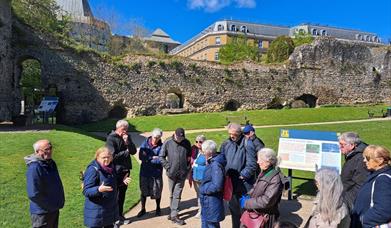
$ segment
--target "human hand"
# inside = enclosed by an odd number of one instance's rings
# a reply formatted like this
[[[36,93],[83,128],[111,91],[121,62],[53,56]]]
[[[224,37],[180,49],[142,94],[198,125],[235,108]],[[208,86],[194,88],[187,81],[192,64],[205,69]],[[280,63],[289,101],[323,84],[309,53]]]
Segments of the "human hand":
[[[109,192],[113,191],[113,188],[110,186],[105,186],[103,181],[102,184],[99,186],[98,191],[101,192]]]
[[[158,160],[159,158],[159,156],[153,156],[152,159],[154,160]]]
[[[250,200],[250,196],[248,195],[243,195],[240,199],[240,206],[242,209],[243,207],[244,209],[245,203],[249,198]]]
[[[122,137],[123,141],[124,140],[125,145],[128,145],[128,136],[129,135],[126,134],[122,135]]]
[[[239,176],[239,179],[244,180],[242,179],[246,179],[242,176]]]
[[[123,180],[123,182],[126,186],[127,185],[130,183],[131,179],[131,177],[129,177],[129,174],[126,174]]]

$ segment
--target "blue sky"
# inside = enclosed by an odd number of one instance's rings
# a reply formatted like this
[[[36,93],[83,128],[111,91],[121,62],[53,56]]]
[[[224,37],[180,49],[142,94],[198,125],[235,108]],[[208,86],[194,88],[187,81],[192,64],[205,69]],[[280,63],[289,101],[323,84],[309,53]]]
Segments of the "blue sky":
[[[217,20],[226,19],[232,19],[258,23],[291,26],[307,22],[324,25],[361,30],[378,34],[384,42],[391,38],[391,0],[379,0],[375,1],[365,0],[302,0],[298,1],[288,0],[270,0],[266,1],[262,0],[142,0],[138,1],[132,0],[89,0],[93,11],[95,15],[108,18],[116,18],[111,21],[121,21],[116,24],[123,24],[127,21],[132,20],[136,20],[145,27],[152,31],[157,28],[161,28],[169,34],[173,39],[183,43]],[[112,32],[124,35],[129,35],[128,31],[119,26]]]

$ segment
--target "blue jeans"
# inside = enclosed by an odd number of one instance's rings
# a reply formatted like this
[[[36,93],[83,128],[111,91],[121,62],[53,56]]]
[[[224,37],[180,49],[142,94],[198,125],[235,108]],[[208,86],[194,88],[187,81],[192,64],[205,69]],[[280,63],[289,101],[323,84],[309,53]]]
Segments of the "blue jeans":
[[[220,228],[220,226],[219,222],[211,222],[205,221],[203,218],[202,220],[202,228]]]

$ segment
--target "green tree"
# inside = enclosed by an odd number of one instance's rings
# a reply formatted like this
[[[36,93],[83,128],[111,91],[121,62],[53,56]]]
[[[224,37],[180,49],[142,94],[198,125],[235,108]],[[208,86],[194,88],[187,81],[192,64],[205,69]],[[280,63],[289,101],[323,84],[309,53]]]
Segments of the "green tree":
[[[69,24],[69,16],[60,16],[60,8],[54,0],[12,0],[12,8],[16,16],[24,23],[39,31],[40,32],[62,37],[64,38],[68,37],[70,27]]]
[[[268,50],[267,51],[266,62],[269,63],[277,63],[282,62],[288,59],[290,55],[293,51],[295,47],[292,38],[291,38],[287,36],[279,36],[272,42]]]
[[[259,50],[256,45],[251,44],[247,42],[248,40],[244,37],[234,37],[233,39],[221,48],[220,47],[219,54],[220,62],[224,64],[229,64],[236,61],[250,60],[257,61],[259,58]]]
[[[21,76],[20,85],[22,89],[22,92],[25,99],[26,105],[30,106],[39,103],[42,97],[42,93],[41,70],[41,66],[39,61],[32,59],[27,59],[29,60],[25,60],[22,64],[22,72]]]
[[[300,32],[296,32],[294,35],[293,41],[295,46],[296,47],[300,46],[304,44],[311,44],[314,39],[312,35],[303,31],[298,31]]]

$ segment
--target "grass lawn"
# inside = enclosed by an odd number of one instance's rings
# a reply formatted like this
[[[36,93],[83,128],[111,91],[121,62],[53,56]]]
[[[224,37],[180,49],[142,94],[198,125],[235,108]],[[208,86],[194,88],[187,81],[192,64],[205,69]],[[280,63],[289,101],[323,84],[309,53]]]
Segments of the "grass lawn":
[[[309,130],[332,131],[339,132],[354,131],[358,133],[365,143],[372,144],[382,145],[391,150],[391,120],[389,121],[379,121],[360,123],[335,124],[311,126],[298,126],[290,129],[304,129]],[[264,128],[262,129],[256,129],[257,136],[261,138],[267,146],[277,151],[278,147],[279,133],[280,128]],[[315,186],[311,183],[305,180],[294,179],[293,183],[294,187],[294,192],[298,194],[306,194],[315,195]],[[220,131],[218,132],[207,132],[203,134],[209,139],[215,140],[219,144],[229,137],[226,131]],[[315,173],[296,170],[292,172],[294,176],[309,178],[313,178]],[[186,137],[194,144],[195,137],[202,133],[196,133],[194,134],[187,134]],[[287,174],[286,170],[283,171]]]
[[[174,130],[178,127],[182,127],[186,129],[196,129],[219,128],[227,125],[226,116],[246,116],[253,125],[266,125],[285,124],[300,123],[321,122],[364,119],[368,119],[368,110],[374,111],[376,115],[380,115],[382,109],[386,109],[386,105],[377,105],[374,106],[340,107],[306,108],[300,109],[266,110],[240,111],[234,112],[199,113],[172,115],[161,115],[141,117],[132,118],[128,119],[131,130],[143,132],[152,130],[153,128],[158,127],[164,130]],[[87,131],[108,131],[114,128],[116,120],[112,119],[108,119],[97,123],[82,125],[81,128]],[[240,121],[236,118],[233,118],[232,121]]]
[[[93,160],[96,149],[104,145],[104,142],[88,136],[77,130],[63,126],[59,126],[57,130],[43,133],[0,133],[1,142],[0,147],[0,183],[0,207],[1,227],[31,227],[29,212],[29,203],[26,191],[26,180],[25,176],[26,168],[23,157],[33,153],[32,144],[39,139],[48,138],[52,143],[54,148],[53,157],[57,164],[64,187],[65,193],[65,206],[60,212],[60,227],[83,227],[83,214],[84,198],[80,187],[79,172],[85,169],[88,164]],[[133,180],[130,185],[128,190],[125,204],[125,208],[132,207],[139,199],[139,188],[138,180],[139,164],[133,159],[133,169],[132,174]]]

